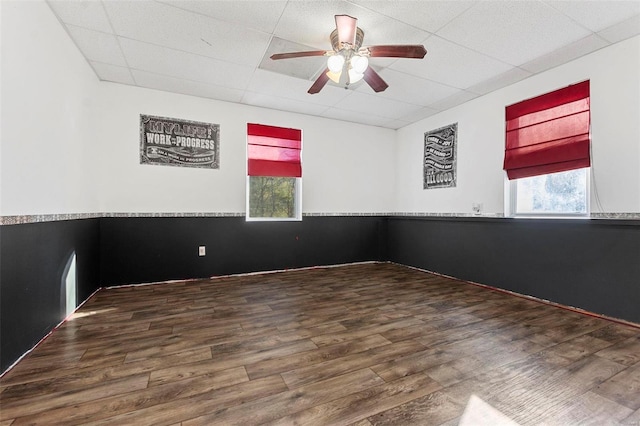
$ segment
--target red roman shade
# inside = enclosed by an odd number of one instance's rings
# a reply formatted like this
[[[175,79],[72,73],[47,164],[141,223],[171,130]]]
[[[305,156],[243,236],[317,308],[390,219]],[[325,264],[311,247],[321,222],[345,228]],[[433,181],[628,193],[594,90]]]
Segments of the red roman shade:
[[[582,168],[590,166],[590,86],[588,80],[546,94],[511,105],[506,107],[506,141],[504,167],[509,179],[515,179]]]
[[[257,176],[302,177],[301,159],[301,151],[302,131],[298,129],[285,128],[258,124],[248,123],[247,128],[248,154],[248,176]]]

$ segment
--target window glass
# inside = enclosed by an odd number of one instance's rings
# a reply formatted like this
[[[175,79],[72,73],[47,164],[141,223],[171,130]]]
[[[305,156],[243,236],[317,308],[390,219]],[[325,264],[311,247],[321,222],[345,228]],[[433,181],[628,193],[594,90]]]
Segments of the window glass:
[[[297,177],[249,176],[249,218],[297,218]]]
[[[517,215],[588,215],[588,168],[584,168],[562,172],[517,179],[511,181],[514,204],[513,212]]]

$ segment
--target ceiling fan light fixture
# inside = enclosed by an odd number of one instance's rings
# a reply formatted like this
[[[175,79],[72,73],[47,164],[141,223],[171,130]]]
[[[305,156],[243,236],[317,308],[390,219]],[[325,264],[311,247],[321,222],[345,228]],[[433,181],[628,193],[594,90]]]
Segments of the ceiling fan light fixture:
[[[340,71],[336,72],[329,70],[326,74],[328,78],[334,82],[334,83],[339,84],[340,82],[341,73]]]
[[[362,74],[367,69],[368,65],[368,59],[363,56],[355,55],[350,59],[351,69],[357,73]]]
[[[348,71],[349,79],[349,84],[353,84],[359,81],[363,78],[364,74],[356,71],[353,68]]]
[[[336,73],[340,73],[343,68],[345,60],[343,56],[339,54],[334,55],[330,56],[329,57],[327,61],[327,66],[331,72]]]

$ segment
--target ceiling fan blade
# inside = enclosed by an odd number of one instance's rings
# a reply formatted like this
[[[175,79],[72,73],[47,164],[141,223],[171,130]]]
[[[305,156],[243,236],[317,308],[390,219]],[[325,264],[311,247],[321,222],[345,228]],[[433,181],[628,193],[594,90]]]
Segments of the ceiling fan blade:
[[[315,94],[317,93],[325,86],[329,79],[327,72],[329,72],[329,70],[327,67],[320,75],[309,89],[308,92],[310,94]]]
[[[336,28],[338,33],[338,39],[339,43],[347,43],[353,46],[355,44],[355,40],[357,23],[357,19],[352,17],[348,15],[335,15]]]
[[[420,59],[424,57],[427,52],[423,45],[383,45],[379,46],[371,46],[361,49],[368,53],[370,57],[384,57],[407,58],[416,58]]]
[[[273,60],[286,59],[303,57],[318,56],[323,56],[328,52],[324,50],[319,50],[317,51],[305,51],[285,53],[274,54],[269,57]]]
[[[365,71],[363,76],[364,80],[368,83],[375,92],[380,92],[385,90],[389,86],[380,76],[377,72],[370,67],[368,67]]]

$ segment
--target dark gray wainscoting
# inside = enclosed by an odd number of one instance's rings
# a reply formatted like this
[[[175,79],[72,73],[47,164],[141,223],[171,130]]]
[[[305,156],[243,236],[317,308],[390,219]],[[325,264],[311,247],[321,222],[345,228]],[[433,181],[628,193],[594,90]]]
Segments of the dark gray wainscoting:
[[[386,218],[381,216],[311,216],[295,222],[247,222],[244,217],[178,217],[102,218],[101,223],[101,284],[105,286],[162,281],[177,279],[198,278],[230,274],[356,262],[386,260]],[[206,256],[198,257],[198,246],[206,246]]]
[[[388,254],[391,261],[543,299],[620,319],[640,323],[640,221],[600,220],[506,219],[475,218],[393,217],[388,219]]]
[[[100,287],[99,266],[99,241],[100,219],[75,220],[57,221],[0,226],[0,371],[4,371],[48,333],[65,318],[65,278],[72,256],[76,255],[76,303],[81,303]]]

